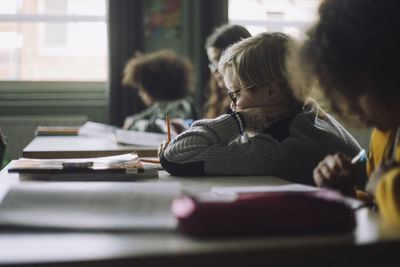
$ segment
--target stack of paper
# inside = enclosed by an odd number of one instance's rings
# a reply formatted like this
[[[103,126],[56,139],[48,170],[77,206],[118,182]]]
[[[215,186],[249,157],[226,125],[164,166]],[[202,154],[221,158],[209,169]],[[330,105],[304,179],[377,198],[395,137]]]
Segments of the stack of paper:
[[[9,168],[8,172],[15,172],[19,173],[21,178],[27,179],[46,180],[69,181],[126,181],[135,180],[139,178],[158,178],[158,171],[157,167],[145,166],[141,163],[136,153],[129,153],[120,155],[105,157],[89,158],[67,159],[34,159],[22,158],[18,160]]]

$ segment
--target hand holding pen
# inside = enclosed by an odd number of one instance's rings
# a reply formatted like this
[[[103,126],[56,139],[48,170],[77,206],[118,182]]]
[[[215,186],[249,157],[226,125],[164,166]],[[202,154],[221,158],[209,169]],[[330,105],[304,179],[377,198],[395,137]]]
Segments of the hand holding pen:
[[[320,162],[318,166],[314,170],[313,177],[314,175],[314,181],[318,187],[322,187],[335,189],[339,191],[343,194],[347,196],[354,197],[356,196],[356,179],[358,175],[358,169],[357,164],[364,161],[366,158],[366,153],[363,149],[352,159],[342,153],[338,153],[334,155],[330,155],[326,156],[324,160]]]

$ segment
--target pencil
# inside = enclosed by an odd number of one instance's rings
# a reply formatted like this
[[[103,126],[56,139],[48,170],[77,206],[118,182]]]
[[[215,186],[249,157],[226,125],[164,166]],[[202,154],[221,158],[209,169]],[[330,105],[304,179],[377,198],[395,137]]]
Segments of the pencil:
[[[172,141],[171,140],[171,136],[170,121],[168,114],[166,117],[167,130],[168,138],[168,142]]]
[[[145,159],[141,159],[139,160],[143,162],[154,163],[158,163],[159,165],[160,161],[158,160]]]
[[[364,161],[365,157],[366,157],[366,153],[365,149],[361,149],[359,153],[351,160],[351,164],[358,164],[356,163]]]

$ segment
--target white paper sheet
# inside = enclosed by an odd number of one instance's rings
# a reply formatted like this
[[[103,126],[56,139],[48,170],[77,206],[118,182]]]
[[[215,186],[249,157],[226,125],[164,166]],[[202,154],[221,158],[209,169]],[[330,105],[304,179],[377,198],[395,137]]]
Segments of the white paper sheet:
[[[270,186],[250,186],[228,187],[220,187],[218,186],[212,187],[211,192],[215,194],[222,195],[230,195],[240,193],[262,192],[283,191],[311,191],[318,190],[318,188],[316,187],[299,184],[286,184],[288,185]]]
[[[125,130],[119,129],[115,131],[116,135],[116,138],[117,142],[123,144],[134,145],[153,146],[158,148],[159,144],[163,142],[163,140],[167,139],[167,134],[163,134],[146,132],[141,132],[129,130]]]
[[[171,229],[176,228],[176,221],[170,210],[171,201],[180,195],[181,191],[180,183],[144,182],[127,183],[91,182],[87,183],[83,182],[52,182],[48,183],[34,182],[24,182],[11,187],[0,206],[0,224],[5,225],[53,228],[108,230]]]
[[[84,125],[80,127],[78,134],[82,136],[97,137],[105,137],[113,139],[115,139],[115,132],[118,128],[114,126],[106,124],[89,121],[84,124]]]
[[[268,186],[244,186],[232,187],[216,186],[211,188],[211,194],[213,194],[217,197],[225,198],[230,199],[228,197],[233,198],[239,193],[263,192],[284,191],[308,191],[323,190],[317,187],[307,185],[299,184],[286,184],[288,185]],[[346,203],[350,205],[352,208],[357,209],[361,207],[364,207],[364,203],[360,200],[348,197],[344,197]]]

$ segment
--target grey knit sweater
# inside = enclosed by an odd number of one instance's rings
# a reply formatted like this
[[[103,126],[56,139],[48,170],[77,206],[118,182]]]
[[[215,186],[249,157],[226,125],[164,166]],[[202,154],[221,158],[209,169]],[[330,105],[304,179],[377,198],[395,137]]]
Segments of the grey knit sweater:
[[[328,154],[332,154],[341,151],[351,157],[359,153],[360,147],[356,140],[333,118],[321,110],[313,100],[309,100],[301,112],[289,120],[286,127],[286,135],[284,123],[274,131],[254,136],[240,136],[237,121],[230,115],[222,115],[217,118],[200,120],[193,123],[190,129],[177,136],[168,146],[161,157],[161,162],[164,168],[171,173],[177,175],[271,175],[300,183],[313,184],[312,173],[317,164]],[[273,124],[270,128],[274,128]]]

